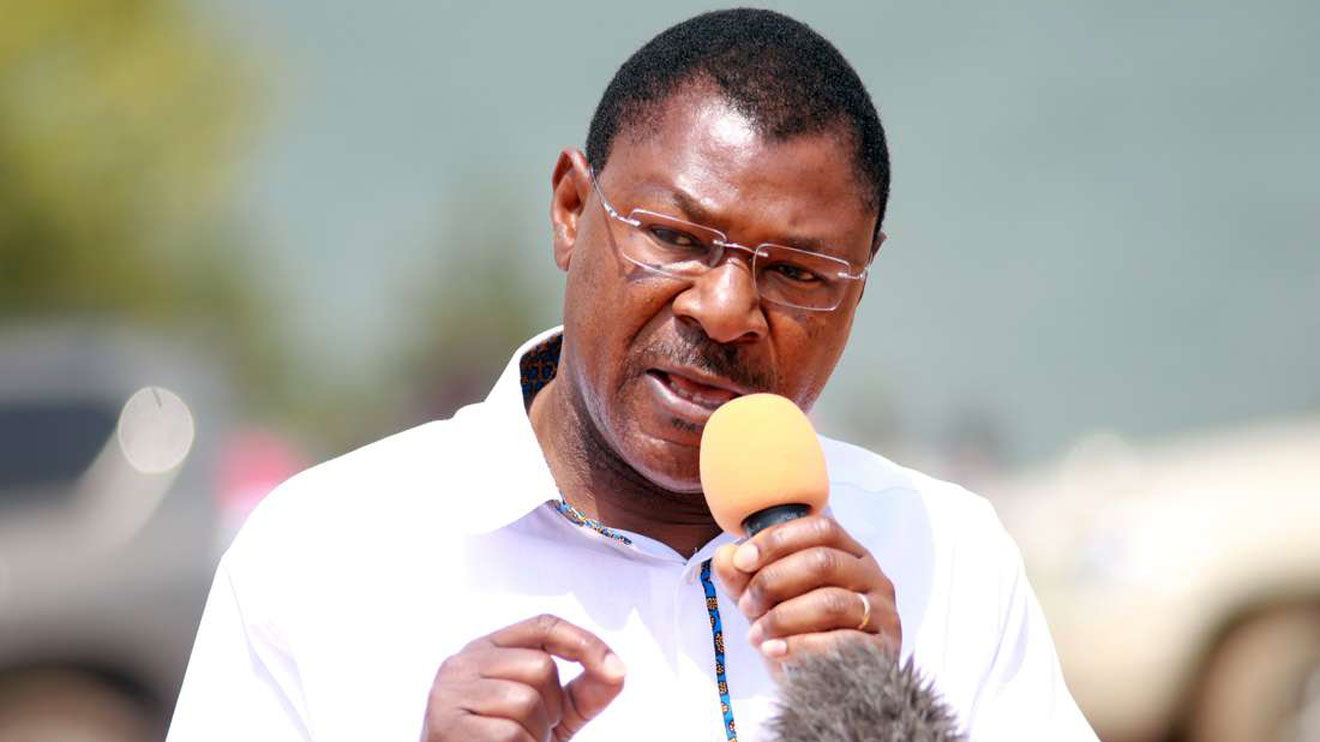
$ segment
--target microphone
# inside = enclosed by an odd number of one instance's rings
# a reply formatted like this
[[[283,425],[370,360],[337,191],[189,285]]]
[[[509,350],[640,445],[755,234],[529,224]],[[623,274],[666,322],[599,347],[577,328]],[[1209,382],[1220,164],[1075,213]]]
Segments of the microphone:
[[[900,667],[894,656],[877,644],[859,639],[846,639],[828,650],[807,653],[785,665],[780,685],[778,711],[767,723],[768,742],[965,742],[953,713],[917,671],[911,659]]]
[[[700,443],[699,466],[701,483],[709,509],[720,527],[738,537],[751,536],[772,525],[819,512],[826,503],[829,487],[824,455],[815,432],[806,416],[793,402],[782,396],[760,393],[735,398],[719,407],[706,422]]]

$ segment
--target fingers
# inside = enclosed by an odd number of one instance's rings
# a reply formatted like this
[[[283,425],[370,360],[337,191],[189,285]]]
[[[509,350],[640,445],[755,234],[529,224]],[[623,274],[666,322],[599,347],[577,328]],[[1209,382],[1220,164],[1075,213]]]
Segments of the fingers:
[[[558,676],[558,669],[551,655],[538,650],[518,648],[496,648],[492,646],[479,665],[479,675],[484,679],[515,681],[533,689],[540,695],[550,726],[558,725],[562,717],[562,694]]]
[[[531,736],[523,726],[511,719],[473,715],[466,715],[456,720],[451,728],[436,730],[437,734],[445,734],[447,739],[464,740],[499,740],[503,742],[539,742],[544,738]],[[423,742],[427,742],[433,737],[423,736]]]
[[[604,642],[592,633],[556,616],[545,614],[511,625],[488,636],[490,642],[498,647],[536,649],[581,664],[585,672],[604,682],[621,685],[626,670],[623,664]]]
[[[607,707],[622,690],[622,675],[618,682],[611,683],[599,680],[584,672],[568,684],[564,690],[565,699],[562,718],[557,728],[564,734],[559,739],[565,739],[575,734],[592,719]]]
[[[621,661],[602,640],[591,633],[555,616],[543,615],[513,625],[490,636],[491,643],[499,647],[535,649],[581,664],[585,671],[565,687],[558,725],[560,739],[571,736],[602,711],[622,690],[626,669]]]
[[[742,614],[751,622],[748,638],[771,662],[799,648],[803,651],[853,634],[864,635],[897,651],[901,647],[902,635],[894,587],[872,555],[831,518],[811,516],[772,526],[740,544],[722,546],[713,556],[713,568],[725,589],[734,597]]]
[[[727,591],[738,600],[754,575],[764,567],[792,554],[813,547],[830,547],[857,558],[869,558],[869,553],[832,519],[818,514],[793,520],[768,528],[740,544],[727,544],[717,549],[712,561],[714,572]]]
[[[861,639],[867,641],[881,643],[887,652],[897,657],[899,650],[898,646],[891,643],[886,636],[851,630],[837,630],[833,631],[793,635],[778,639],[767,640],[766,644],[773,644],[769,651],[762,652],[774,666],[803,654],[824,652],[841,642]]]
[[[551,656],[537,650],[495,647],[483,638],[468,645],[462,652],[447,659],[440,667],[429,698],[422,739],[426,742],[447,742],[451,740],[546,740],[561,717],[562,693],[558,683],[557,669]]]
[[[786,556],[765,566],[752,576],[738,601],[739,609],[753,622],[781,602],[825,586],[841,587],[853,591],[867,591],[875,584],[878,568],[871,563],[869,556],[861,558],[835,548],[815,546]]]
[[[619,658],[596,635],[559,618],[546,615],[523,621],[473,641],[442,664],[434,681],[423,726],[423,739],[428,742],[518,740],[567,740],[604,709],[621,691],[625,670]],[[581,664],[585,671],[565,688],[560,686],[555,656]]]
[[[792,553],[815,546],[826,546],[838,549],[859,558],[866,556],[868,552],[859,544],[833,519],[820,515],[813,515],[782,523],[766,529],[740,545],[734,553],[732,561],[736,568],[746,573],[751,573]]]
[[[548,738],[558,719],[552,718],[547,706],[545,696],[533,686],[525,683],[508,680],[483,678],[474,682],[461,705],[462,709],[476,715],[506,719],[516,722],[531,739],[543,740]],[[559,696],[558,687],[552,695]]]
[[[749,641],[766,653],[765,642],[800,635],[809,635],[823,632],[844,630],[879,635],[895,649],[901,646],[901,628],[896,608],[891,598],[876,592],[866,593],[866,603],[862,599],[863,593],[836,587],[824,587],[783,602],[754,622],[749,630]]]
[[[712,569],[716,577],[728,593],[736,600],[740,598],[752,575],[737,568],[733,565],[732,558],[739,544],[723,544],[717,548],[712,558]]]

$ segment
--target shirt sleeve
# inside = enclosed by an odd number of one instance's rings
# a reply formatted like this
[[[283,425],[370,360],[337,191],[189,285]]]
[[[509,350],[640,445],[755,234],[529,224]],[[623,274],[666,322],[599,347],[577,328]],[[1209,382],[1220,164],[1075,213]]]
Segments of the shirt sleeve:
[[[1027,578],[1020,553],[1010,537],[1004,534],[1006,548],[1012,569],[1004,590],[1006,607],[1000,643],[976,701],[968,731],[971,742],[1018,742],[1025,739],[1047,739],[1062,742],[1099,742],[1066,686],[1054,645],[1042,611]]]
[[[277,634],[245,621],[243,606],[230,567],[222,560],[212,585],[166,742],[260,740],[264,742],[311,741],[301,700],[301,686],[296,665]]]

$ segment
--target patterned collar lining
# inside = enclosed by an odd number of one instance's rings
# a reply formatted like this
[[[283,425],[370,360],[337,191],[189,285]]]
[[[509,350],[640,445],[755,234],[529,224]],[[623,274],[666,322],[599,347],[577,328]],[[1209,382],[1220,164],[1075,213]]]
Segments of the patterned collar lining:
[[[519,361],[520,369],[520,381],[525,409],[529,409],[534,396],[555,377],[562,347],[562,334],[557,334],[540,343],[526,352]]]

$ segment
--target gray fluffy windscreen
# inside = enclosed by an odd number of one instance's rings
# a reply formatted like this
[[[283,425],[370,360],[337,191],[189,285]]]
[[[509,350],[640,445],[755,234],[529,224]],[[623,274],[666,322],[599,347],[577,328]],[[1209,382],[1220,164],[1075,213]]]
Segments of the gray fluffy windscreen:
[[[923,680],[910,660],[901,667],[887,651],[872,642],[859,640],[846,642],[829,651],[807,655],[786,666],[780,685],[779,711],[768,724],[769,738],[775,742],[965,742],[953,713],[940,699],[928,682]]]

